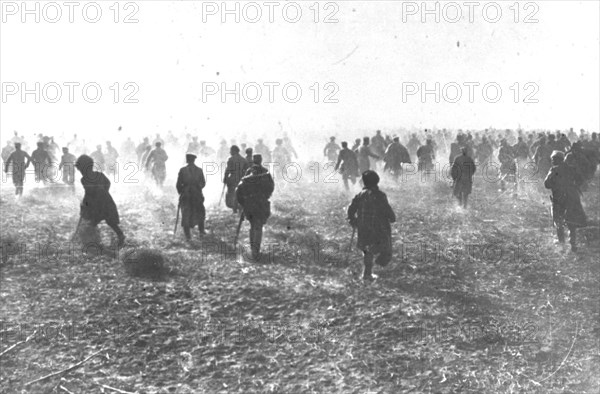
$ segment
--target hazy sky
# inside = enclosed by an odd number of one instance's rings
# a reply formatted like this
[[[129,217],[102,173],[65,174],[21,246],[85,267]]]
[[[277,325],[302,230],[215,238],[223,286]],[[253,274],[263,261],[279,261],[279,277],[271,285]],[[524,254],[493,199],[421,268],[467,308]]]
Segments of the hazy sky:
[[[444,19],[453,18],[457,9],[440,2],[440,23],[431,14],[423,24],[420,10],[414,15],[407,14],[422,2],[378,1],[318,2],[297,2],[287,8],[287,19],[294,19],[296,3],[302,12],[299,22],[287,22],[282,14],[283,2],[274,8],[274,23],[269,22],[269,7],[257,1],[263,15],[258,23],[249,23],[256,9],[241,3],[239,24],[231,14],[221,23],[221,2],[161,1],[120,2],[118,23],[114,23],[113,1],[98,1],[102,14],[98,23],[87,23],[82,16],[83,1],[73,12],[74,22],[69,24],[68,8],[61,5],[62,17],[56,24],[45,21],[41,2],[39,24],[31,14],[23,24],[18,3],[2,1],[2,23],[0,27],[0,75],[3,85],[0,125],[4,137],[15,129],[28,135],[37,132],[87,135],[90,140],[105,138],[120,125],[133,136],[171,130],[196,132],[212,141],[220,134],[271,135],[281,128],[298,136],[344,135],[350,131],[417,127],[480,128],[580,128],[599,130],[599,1],[547,1],[518,3],[518,23],[513,2],[501,2],[502,17],[494,24],[495,8],[487,5],[487,21],[483,14],[484,1],[473,10],[473,22],[469,22],[469,8],[458,2],[463,17],[454,24]],[[215,83],[233,90],[236,82],[246,87],[247,99],[255,98],[255,83],[262,87],[262,97],[258,103],[235,102],[234,95],[228,95],[224,104],[219,93],[202,99],[203,83]],[[424,103],[419,93],[403,99],[403,85],[434,87],[437,81],[451,99],[456,96],[455,86],[461,86],[462,97],[456,104],[428,94]],[[59,103],[35,102],[35,96],[6,95],[23,82],[32,90],[37,81],[51,99],[56,95],[52,82],[63,86]],[[102,88],[102,97],[94,104],[83,99],[82,86],[93,81]],[[298,103],[285,102],[281,86],[293,82],[303,90]],[[502,97],[495,103],[485,101],[482,86],[491,82],[502,89]],[[135,90],[123,86],[130,81],[140,88],[133,97],[139,103],[124,103],[125,96]],[[74,82],[74,103],[69,103],[69,88],[63,83]],[[477,83],[471,104],[467,82]],[[336,103],[324,103],[326,95],[335,91]],[[269,82],[280,84],[273,87],[273,103],[269,103]],[[113,103],[116,82],[120,84],[118,103]],[[47,5],[46,18],[53,19],[56,11]],[[130,14],[139,23],[123,23],[123,19]],[[338,23],[324,23],[323,19],[331,14]],[[529,93],[538,103],[522,102]],[[87,8],[89,18],[94,18],[94,7]],[[519,103],[513,102],[518,82]],[[319,8],[318,23],[314,23],[315,8]],[[538,23],[523,23],[527,15]],[[487,97],[493,99],[496,93],[491,87]],[[293,99],[296,90],[290,89],[287,97]],[[320,94],[315,104],[315,83]],[[94,89],[89,89],[87,97],[94,98]],[[232,10],[235,2],[227,2]]]

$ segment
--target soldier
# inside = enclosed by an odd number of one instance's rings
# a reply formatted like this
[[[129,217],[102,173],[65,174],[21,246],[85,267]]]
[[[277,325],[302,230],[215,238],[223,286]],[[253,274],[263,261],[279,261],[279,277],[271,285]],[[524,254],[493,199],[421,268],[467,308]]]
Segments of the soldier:
[[[44,142],[37,142],[37,149],[32,152],[31,157],[31,162],[33,163],[35,172],[35,181],[39,183],[40,179],[43,183],[47,183],[47,173],[48,169],[51,164],[51,158],[47,151],[44,148]]]
[[[362,174],[363,190],[354,197],[347,211],[348,219],[352,227],[358,229],[357,246],[364,253],[364,261],[363,280],[374,280],[372,272],[373,262],[376,255],[375,261],[378,265],[385,266],[390,262],[392,257],[391,226],[396,220],[395,214],[388,202],[386,194],[378,189],[379,176],[376,172],[368,170]]]
[[[2,149],[1,156],[2,160],[5,162],[14,150],[15,150],[14,145],[11,141],[7,141],[6,146]]]
[[[253,149],[251,148],[247,148],[243,151],[245,151],[245,158],[249,166],[253,163]]]
[[[131,160],[134,158],[135,146],[134,142],[131,139],[131,137],[127,137],[127,140],[122,143],[121,147],[121,151],[127,161]]]
[[[371,140],[371,148],[373,152],[381,158],[384,156],[386,148],[385,140],[383,136],[381,134],[381,130],[377,130],[375,135]]]
[[[107,177],[101,172],[94,171],[94,163],[92,157],[85,155],[81,155],[77,160],[75,166],[82,175],[81,182],[85,192],[80,208],[80,216],[82,220],[86,220],[91,226],[95,227],[103,220],[111,227],[118,237],[118,247],[123,246],[125,237],[119,226],[120,220],[116,205],[109,192],[111,183]]]
[[[416,153],[418,160],[418,171],[428,171],[432,170],[434,165],[433,163],[435,159],[435,153],[433,148],[432,139],[426,139],[426,145],[420,146]]]
[[[283,145],[283,139],[276,139],[276,146],[272,152],[272,158],[274,163],[276,167],[279,167],[279,174],[280,172],[283,178],[284,175],[284,169],[286,165],[291,161],[291,155]]]
[[[9,157],[5,160],[5,173],[8,173],[10,167],[12,167],[12,177],[13,183],[16,187],[15,194],[19,196],[23,195],[23,186],[25,175],[25,170],[29,165],[31,161],[31,157],[24,151],[21,150],[21,143],[14,143],[15,151],[11,153]]]
[[[233,209],[233,213],[237,213],[239,206],[235,194],[236,188],[249,167],[247,160],[240,155],[240,148],[233,144],[230,149],[230,157],[227,162],[227,166],[225,171],[225,175],[223,181],[227,188],[227,192],[225,198],[226,206]]]
[[[146,136],[141,143],[137,146],[135,150],[137,157],[138,162],[141,166],[143,163],[142,157],[145,152],[146,152],[146,148],[150,146],[149,141],[149,140]]]
[[[110,141],[106,141],[106,151],[105,158],[106,168],[107,172],[111,172],[112,173],[116,172],[117,169],[115,167],[117,164],[117,160],[119,156],[118,152],[117,151],[112,145]]]
[[[225,139],[222,139],[218,150],[217,153],[217,160],[221,163],[226,162],[228,159],[228,152],[230,152],[230,148],[228,148],[227,143]]]
[[[514,178],[512,182],[517,183],[516,174],[517,167],[514,161],[514,156],[512,148],[508,143],[506,139],[502,139],[500,149],[498,155],[498,161],[500,162],[501,188],[504,192],[506,186],[505,179],[510,178]]]
[[[166,161],[168,160],[168,156],[166,152],[162,147],[162,142],[155,142],[155,149],[150,152],[147,157],[145,163],[145,167],[147,170],[151,168],[151,173],[156,182],[159,187],[162,187],[166,176]]]
[[[105,159],[104,155],[102,151],[102,147],[101,145],[97,145],[96,147],[96,151],[92,152],[90,156],[93,160],[94,164],[99,171],[102,172],[105,170]]]
[[[258,139],[257,142],[258,142],[256,146],[254,148],[254,153],[260,155],[261,155],[263,162],[271,162],[270,149],[263,143],[263,139]]]
[[[566,152],[571,146],[571,143],[565,134],[560,134],[560,137],[557,142],[562,152]]]
[[[565,164],[571,166],[578,175],[581,183],[577,185],[580,190],[586,191],[588,182],[592,179],[595,173],[596,169],[595,155],[592,151],[584,150],[582,142],[578,141],[573,143],[570,149],[566,154],[564,158]]]
[[[358,162],[357,158],[356,153],[348,148],[347,142],[343,141],[342,144],[342,148],[338,156],[337,162],[334,169],[335,171],[339,170],[342,175],[345,190],[349,190],[348,180],[350,180],[354,186],[356,183],[356,178],[360,175],[358,171]]]
[[[73,192],[75,191],[74,180],[74,175],[76,158],[73,154],[69,153],[68,147],[63,147],[62,150],[63,154],[61,158],[61,161],[59,165],[59,171],[62,170],[62,178],[64,183],[70,187]]]
[[[478,145],[476,150],[479,163],[481,165],[488,162],[492,156],[493,152],[493,148],[486,136],[482,136],[481,143]]]
[[[563,244],[565,240],[564,228],[566,224],[568,228],[571,247],[571,251],[576,251],[576,228],[586,226],[587,220],[580,199],[580,191],[577,185],[581,182],[579,174],[571,167],[564,163],[564,153],[560,151],[554,151],[551,157],[553,166],[550,170],[544,182],[545,187],[552,190],[552,215],[555,226],[557,230],[558,241]]]
[[[211,157],[216,153],[215,150],[210,147],[206,145],[206,141],[201,140],[200,143],[199,152],[199,156],[204,160],[205,160]]]
[[[461,150],[462,154],[455,158],[451,170],[451,174],[453,181],[453,194],[458,199],[459,203],[463,208],[467,208],[467,203],[468,197],[472,190],[473,176],[476,170],[476,166],[472,158],[468,154],[468,148],[464,146]]]
[[[387,148],[384,155],[384,163],[385,161],[384,172],[387,168],[396,178],[401,174],[402,166],[401,168],[402,163],[411,163],[410,156],[407,148],[402,145],[399,140],[399,136],[394,136],[393,141]]]
[[[270,215],[270,204],[269,200],[274,190],[274,182],[272,177],[268,170],[262,166],[262,156],[256,153],[253,157],[253,165],[247,170],[246,174],[242,179],[236,191],[237,199],[243,210],[242,214],[250,223],[250,231],[249,235],[252,258],[256,261],[259,257],[263,231],[263,227]]]
[[[536,142],[537,146],[535,151],[534,158],[537,168],[537,172],[541,177],[545,177],[550,169],[552,165],[551,158],[552,151],[549,144],[546,141],[545,135],[541,135],[543,136]]]
[[[356,138],[358,139],[355,139],[354,143],[351,149],[353,151],[358,154],[358,151],[360,147],[361,143],[361,139],[360,138]]]
[[[296,150],[294,148],[292,143],[290,139],[287,135],[287,133],[285,133],[283,139],[283,146],[287,149],[290,154],[294,156],[295,159],[299,158],[298,157]]]
[[[421,144],[418,138],[416,133],[412,133],[411,137],[407,144],[407,148],[411,157],[415,157],[417,149],[421,146]]]
[[[357,157],[358,159],[359,171],[361,174],[370,169],[370,162],[369,158],[371,157],[375,159],[380,159],[380,157],[374,154],[369,147],[370,143],[370,137],[363,137],[363,145],[359,148]]]
[[[188,153],[186,157],[187,166],[180,169],[177,180],[176,187],[177,191],[180,195],[179,202],[182,217],[181,222],[185,236],[188,241],[191,239],[190,229],[198,225],[200,237],[205,234],[204,226],[205,216],[204,197],[202,191],[206,184],[205,178],[202,169],[195,165],[196,154]]]
[[[192,137],[192,140],[188,145],[187,151],[196,155],[198,155],[200,150],[200,145],[198,142],[197,138],[199,137],[196,136]]]
[[[335,137],[331,136],[333,137],[330,137],[330,142],[327,143],[324,149],[323,154],[327,158],[328,162],[335,162],[338,156],[338,154],[341,148],[337,144],[335,141]]]

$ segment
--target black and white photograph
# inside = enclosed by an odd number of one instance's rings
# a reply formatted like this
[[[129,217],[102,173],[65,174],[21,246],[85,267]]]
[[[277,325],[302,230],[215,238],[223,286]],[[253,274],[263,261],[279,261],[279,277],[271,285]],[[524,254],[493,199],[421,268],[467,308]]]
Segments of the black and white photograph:
[[[204,393],[504,393],[579,394],[600,392],[600,17],[599,0],[402,1],[394,0],[201,1],[197,0],[0,0],[0,256],[0,393],[105,394]]]

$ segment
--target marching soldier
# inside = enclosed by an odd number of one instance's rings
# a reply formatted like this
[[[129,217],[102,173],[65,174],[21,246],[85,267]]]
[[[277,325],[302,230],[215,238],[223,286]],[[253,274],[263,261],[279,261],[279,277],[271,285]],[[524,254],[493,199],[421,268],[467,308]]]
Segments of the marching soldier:
[[[379,177],[376,172],[368,170],[362,174],[363,190],[355,196],[347,212],[349,221],[352,227],[358,229],[357,247],[364,253],[364,263],[363,280],[373,280],[372,268],[374,262],[381,266],[386,266],[392,259],[391,224],[396,221],[395,215],[388,202],[386,194],[378,189]]]
[[[370,162],[369,158],[371,157],[375,159],[380,159],[380,157],[373,153],[370,148],[370,137],[364,137],[362,146],[358,149],[358,160],[359,170],[361,174],[370,169]]]
[[[105,169],[105,157],[102,151],[102,146],[100,145],[95,146],[97,147],[96,151],[92,152],[90,156],[93,160],[94,163],[102,173]]]
[[[335,141],[335,137],[331,136],[333,137],[330,137],[330,142],[327,143],[324,149],[323,154],[327,158],[328,162],[332,162],[336,161],[340,148]]]
[[[258,139],[257,142],[256,146],[254,148],[254,152],[262,157],[263,161],[268,163],[271,162],[271,156],[270,154],[271,150],[264,144],[263,139]]]
[[[253,163],[253,149],[251,148],[246,148],[245,151],[245,156],[246,162],[247,162],[249,166]]]
[[[25,175],[25,170],[29,165],[31,161],[31,157],[24,151],[21,150],[21,143],[18,142],[14,144],[15,149],[5,161],[5,173],[8,173],[10,167],[12,166],[12,177],[13,183],[16,188],[15,194],[19,196],[23,195],[23,186]]]
[[[149,169],[152,165],[151,171],[152,175],[156,182],[159,187],[162,187],[166,176],[166,161],[168,160],[168,156],[166,152],[162,147],[162,142],[155,142],[155,149],[151,151],[148,155],[146,159],[145,164],[146,169]]]
[[[433,141],[431,139],[427,139],[426,144],[420,147],[419,148],[416,153],[418,160],[418,171],[429,171],[434,168],[433,162],[435,159],[435,153],[433,145]]]
[[[234,145],[230,149],[230,156],[228,160],[223,181],[227,188],[227,192],[225,198],[226,205],[228,208],[232,208],[234,213],[237,213],[239,205],[236,198],[235,193],[236,188],[249,167],[249,163],[240,154],[240,150],[238,146]]]
[[[82,155],[77,160],[75,166],[82,175],[81,182],[84,188],[85,193],[80,208],[80,217],[94,227],[104,220],[107,224],[116,234],[118,238],[118,247],[123,246],[125,237],[119,226],[120,220],[116,205],[109,192],[111,184],[108,178],[101,172],[94,171],[94,161],[90,156]]]
[[[62,150],[63,154],[59,166],[59,171],[62,170],[62,176],[63,182],[71,188],[74,193],[75,190],[74,182],[75,180],[75,165],[76,159],[75,155],[69,153],[68,147],[63,147]]]
[[[385,164],[384,171],[387,169],[389,171],[397,178],[400,174],[402,169],[402,163],[411,163],[410,155],[406,147],[401,144],[398,136],[394,136],[393,141],[387,148],[385,151],[384,160]]]
[[[359,175],[358,170],[358,163],[356,153],[348,148],[347,142],[343,141],[342,144],[342,149],[339,153],[338,157],[337,162],[334,169],[335,171],[339,170],[342,175],[345,190],[349,190],[348,180],[350,180],[354,186],[356,183],[356,179]]]
[[[472,190],[473,176],[476,170],[476,166],[472,158],[468,154],[468,147],[462,147],[462,154],[455,158],[451,170],[451,175],[454,182],[453,185],[453,194],[458,200],[460,205],[466,208],[468,197]]]
[[[205,216],[204,197],[202,191],[206,184],[205,178],[202,169],[195,165],[196,154],[188,153],[186,157],[187,166],[180,169],[177,180],[176,187],[180,197],[179,202],[182,217],[181,222],[185,236],[188,241],[191,239],[190,229],[198,225],[200,236],[205,234],[204,228]]]
[[[581,203],[580,196],[580,191],[578,186],[581,182],[581,176],[570,166],[564,162],[564,153],[560,151],[554,151],[551,157],[553,166],[550,170],[545,180],[544,185],[547,189],[551,189],[552,193],[551,199],[552,203],[552,216],[557,232],[558,242],[565,243],[565,235],[564,230],[565,224],[569,231],[569,235],[572,252],[577,250],[576,241],[576,228],[586,226],[586,216]]]
[[[259,257],[263,231],[263,227],[270,215],[270,204],[269,200],[274,190],[274,182],[272,177],[266,168],[262,166],[262,156],[256,153],[253,157],[253,164],[247,171],[236,190],[237,199],[243,210],[243,215],[250,223],[250,243],[252,258],[256,261]]]

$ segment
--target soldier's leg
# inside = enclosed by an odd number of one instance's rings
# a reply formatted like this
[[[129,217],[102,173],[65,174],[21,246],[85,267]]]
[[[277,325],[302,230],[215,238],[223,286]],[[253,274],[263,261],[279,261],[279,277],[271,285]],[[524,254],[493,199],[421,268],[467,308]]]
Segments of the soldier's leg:
[[[260,255],[260,251],[262,239],[263,227],[262,229],[263,224],[261,220],[254,217],[251,221],[251,230],[250,245],[253,259],[258,259]]]
[[[199,232],[201,236],[205,234],[205,218],[206,214],[204,205],[202,204],[200,211],[200,220],[198,225],[199,227]]]
[[[190,226],[183,226],[183,229],[186,240],[191,240]]]
[[[349,190],[348,175],[344,174],[343,173],[342,177],[345,190],[347,191]]]
[[[114,223],[107,223],[115,232],[118,238],[118,247],[123,246],[125,239],[125,237],[123,233],[118,224]]]
[[[372,274],[373,260],[374,257],[372,253],[367,251],[363,251],[364,255],[364,262],[363,279],[368,280],[372,280],[373,278]]]
[[[463,207],[466,208],[467,208],[468,196],[468,194],[463,192],[462,195],[463,199],[462,203],[463,201]]]

